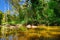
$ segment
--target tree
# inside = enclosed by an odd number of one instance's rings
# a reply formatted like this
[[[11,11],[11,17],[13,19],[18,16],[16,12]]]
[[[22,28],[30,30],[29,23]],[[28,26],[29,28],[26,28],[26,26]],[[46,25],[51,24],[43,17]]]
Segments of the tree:
[[[58,7],[60,7],[59,3],[60,5],[59,0],[48,0],[50,1],[46,0],[25,0],[27,1],[23,4],[25,5],[22,5],[20,4],[21,0],[8,0],[8,2],[12,5],[12,9],[18,12],[19,13],[17,17],[16,15],[16,18],[18,18],[18,22],[24,24],[32,24],[30,25],[35,24],[35,25],[38,24],[43,24],[50,25],[56,22],[60,23],[59,19],[60,21],[60,8]],[[16,14],[15,12],[14,16]],[[15,16],[13,17],[15,18]],[[22,7],[21,8],[21,6],[22,6]],[[57,10],[58,10],[58,11],[57,12]]]
[[[59,0],[52,0],[47,4],[49,4],[49,8],[53,10],[54,10],[54,12],[55,16],[56,16],[54,21],[56,22],[51,21],[53,22],[50,24],[54,24],[59,25],[60,23],[59,19],[60,21],[60,7],[59,3],[60,5]]]
[[[0,10],[0,26],[2,24],[3,14],[2,10],[1,12]]]

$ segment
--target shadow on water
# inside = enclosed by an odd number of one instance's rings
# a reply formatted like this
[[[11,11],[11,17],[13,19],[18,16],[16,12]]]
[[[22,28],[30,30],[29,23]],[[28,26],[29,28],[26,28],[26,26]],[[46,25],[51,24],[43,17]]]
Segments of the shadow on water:
[[[50,37],[46,38],[44,37],[40,37],[36,38],[32,37],[29,39],[27,40],[60,40],[60,38],[48,38]]]
[[[42,37],[28,37],[30,38],[26,37],[24,37],[28,39],[26,40],[60,40],[60,36],[56,37],[57,38],[52,38],[46,37],[40,36]],[[0,40],[20,40],[18,36],[14,35],[16,36],[10,35],[7,37],[0,38]]]

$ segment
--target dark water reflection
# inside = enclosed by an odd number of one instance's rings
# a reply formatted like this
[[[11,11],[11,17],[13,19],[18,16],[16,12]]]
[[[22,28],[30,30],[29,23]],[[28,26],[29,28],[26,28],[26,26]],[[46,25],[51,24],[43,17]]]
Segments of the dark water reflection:
[[[16,36],[10,35],[8,37],[4,37],[0,38],[0,40],[18,40],[18,37],[15,35]]]
[[[18,35],[16,34],[14,35],[8,35],[10,36],[1,35],[4,36],[0,38],[0,40],[60,40],[60,35],[57,36],[57,38],[49,38],[51,37],[47,38],[43,37],[44,36],[39,37],[35,36],[37,37],[33,36],[35,37],[28,37],[30,38],[26,37],[30,35],[22,35],[24,34],[20,35],[22,34]],[[22,37],[22,38],[21,39],[21,37]]]
[[[54,38],[47,38],[42,37],[38,38],[37,39],[35,38],[31,38],[26,40],[60,40],[60,39]],[[19,40],[18,37],[19,36],[14,36],[10,35],[10,37],[9,35],[7,39],[6,37],[4,38],[0,38],[0,40]],[[25,39],[24,38],[24,40],[25,40]]]
[[[0,40],[7,40],[4,38],[0,38]]]
[[[13,40],[13,36],[8,36],[8,39],[6,37],[4,38],[5,37],[0,38],[0,40],[9,40]]]
[[[13,40],[13,36],[11,34],[8,38],[8,40]]]

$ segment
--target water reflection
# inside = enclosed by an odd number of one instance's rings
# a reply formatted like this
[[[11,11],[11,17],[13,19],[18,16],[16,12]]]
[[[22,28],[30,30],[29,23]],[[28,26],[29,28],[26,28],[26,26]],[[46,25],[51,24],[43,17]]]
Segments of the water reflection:
[[[8,40],[13,40],[13,36],[11,34],[8,38]]]
[[[19,37],[16,35],[12,36],[14,35],[8,35],[10,36],[0,38],[0,40],[22,40],[20,39],[25,40],[59,40],[60,38],[51,38],[39,37],[28,37],[30,38],[27,37],[23,38],[23,39]],[[26,38],[28,39],[25,39]]]
[[[60,38],[60,30],[59,32],[60,29],[58,28],[54,28],[53,30],[53,27],[49,28],[51,27],[46,28],[48,27],[40,27],[42,28],[32,29],[27,29],[27,31],[23,32],[22,33],[19,29],[18,31],[15,30],[11,31],[14,33],[8,34],[4,34],[2,31],[2,34],[0,36],[3,36],[1,37],[0,38],[0,40],[59,40]],[[52,34],[53,33],[55,34]]]
[[[7,40],[4,38],[0,38],[0,40]]]
[[[10,35],[9,36],[4,38],[5,37],[0,38],[0,40],[18,40],[18,36],[14,35],[16,36]]]

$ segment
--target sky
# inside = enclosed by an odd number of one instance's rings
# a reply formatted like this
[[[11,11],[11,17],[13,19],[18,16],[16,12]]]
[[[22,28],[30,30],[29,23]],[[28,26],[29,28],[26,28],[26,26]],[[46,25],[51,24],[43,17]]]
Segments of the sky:
[[[6,0],[0,0],[0,11],[5,12],[7,11],[5,10],[8,10],[8,7],[11,11],[11,4],[10,7],[8,3],[6,3]],[[24,2],[27,0],[22,0],[20,3],[21,5],[25,3]],[[48,1],[50,0],[46,0],[44,1]]]
[[[11,8],[8,3],[5,2],[5,0],[0,0],[0,9],[2,12],[6,12],[5,11],[9,9],[7,8],[11,9]]]
[[[9,6],[9,4],[4,1],[6,0],[0,0],[0,11],[5,12],[7,11],[5,10],[8,10],[8,7],[10,11],[11,10],[11,6]],[[26,0],[22,0],[20,4],[23,4],[25,1]]]

